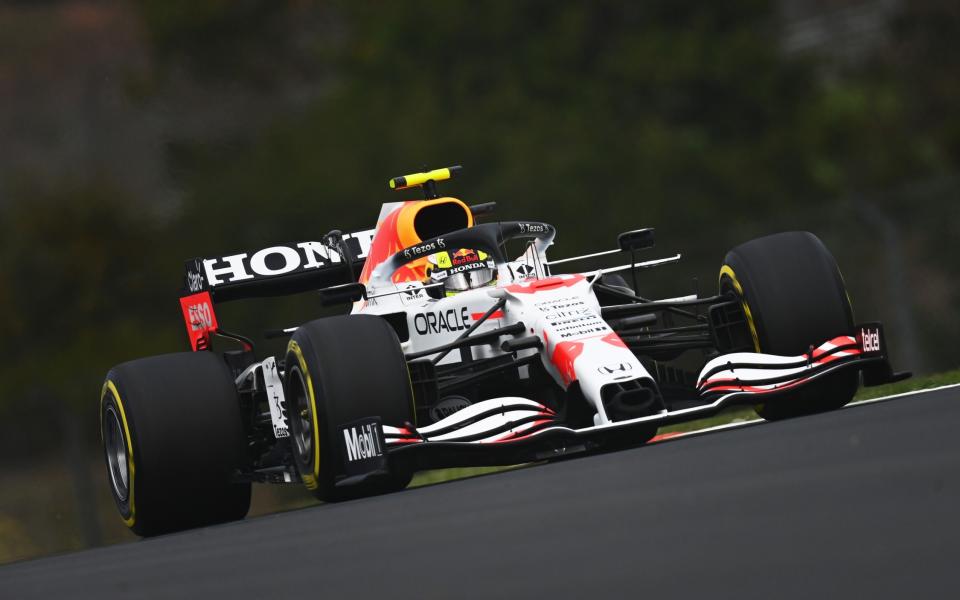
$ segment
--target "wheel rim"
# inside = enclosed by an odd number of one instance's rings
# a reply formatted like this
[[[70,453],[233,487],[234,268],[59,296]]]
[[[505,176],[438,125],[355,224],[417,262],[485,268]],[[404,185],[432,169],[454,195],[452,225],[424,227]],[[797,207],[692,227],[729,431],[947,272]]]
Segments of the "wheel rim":
[[[108,469],[114,494],[122,501],[126,501],[129,495],[129,465],[126,440],[120,420],[115,407],[111,405],[105,409],[103,420],[104,444],[108,465]]]
[[[307,465],[311,464],[311,460],[313,448],[313,425],[312,405],[310,401],[304,376],[299,368],[293,367],[291,375],[291,390],[293,397],[293,420],[297,423],[293,430],[294,445],[300,462]]]

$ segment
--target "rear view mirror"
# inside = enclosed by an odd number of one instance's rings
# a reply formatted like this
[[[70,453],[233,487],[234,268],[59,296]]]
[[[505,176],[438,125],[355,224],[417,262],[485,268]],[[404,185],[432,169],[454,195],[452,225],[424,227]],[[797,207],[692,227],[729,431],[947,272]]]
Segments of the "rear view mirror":
[[[645,228],[621,233],[618,237],[618,243],[621,250],[626,251],[632,251],[650,248],[654,247],[655,243],[654,228]]]

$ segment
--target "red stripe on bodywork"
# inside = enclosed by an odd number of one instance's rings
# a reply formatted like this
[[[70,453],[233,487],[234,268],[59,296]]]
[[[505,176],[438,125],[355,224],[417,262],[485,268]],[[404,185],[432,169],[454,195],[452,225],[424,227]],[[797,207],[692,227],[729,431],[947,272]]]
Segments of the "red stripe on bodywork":
[[[683,434],[680,432],[669,432],[667,433],[659,434],[650,439],[648,443],[652,443],[672,438]]]
[[[554,277],[537,280],[528,283],[507,285],[503,288],[512,293],[531,294],[538,291],[563,287],[570,287],[584,280],[586,276],[580,275],[576,275],[568,278]]]
[[[617,347],[627,348],[626,344],[623,341],[615,332],[612,332],[602,337],[602,341]]]
[[[853,348],[857,348],[857,342],[855,338],[851,336],[841,336],[832,339],[816,348],[812,354],[812,358],[816,359],[825,353],[833,350],[837,347],[851,346]],[[829,348],[825,347],[829,345]]]
[[[423,440],[418,438],[400,438],[396,439],[390,439],[386,440],[387,445],[394,444],[407,444],[414,443],[423,442]]]
[[[397,224],[400,214],[405,207],[412,203],[406,202],[389,213],[379,225],[372,241],[371,246],[359,279],[359,283],[368,283],[373,270],[377,266],[402,248],[397,229]]]
[[[504,313],[500,310],[494,312],[490,315],[489,319],[499,319],[504,318]],[[480,318],[486,313],[480,312],[471,313],[471,319],[474,321],[480,320]]]
[[[822,356],[813,361],[815,364],[822,365],[838,360],[859,355],[862,354],[861,349],[854,347],[851,348],[837,351],[832,354]]]
[[[781,384],[776,384],[778,387],[764,388],[746,385],[733,385],[710,387],[710,392],[724,391],[735,392],[749,392],[759,394],[774,392],[778,392],[783,390],[792,388],[805,382],[810,377],[804,377],[789,383]]]
[[[545,424],[551,423],[554,421],[550,419],[545,419],[543,420],[537,420],[532,422],[529,427],[519,431],[508,432],[505,436],[495,440],[491,440],[483,443],[494,443],[513,442],[528,438],[537,433],[536,431],[527,433],[532,429],[535,429],[539,426]]]
[[[557,369],[565,385],[568,385],[577,379],[574,368],[574,363],[583,351],[584,345],[582,342],[574,341],[565,341],[557,344],[551,357],[551,362]]]

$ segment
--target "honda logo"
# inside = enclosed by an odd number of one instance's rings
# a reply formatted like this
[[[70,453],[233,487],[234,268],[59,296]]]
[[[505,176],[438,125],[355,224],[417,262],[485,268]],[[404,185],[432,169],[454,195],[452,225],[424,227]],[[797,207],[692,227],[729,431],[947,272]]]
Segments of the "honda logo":
[[[609,375],[620,372],[624,372],[632,370],[633,366],[628,363],[619,363],[614,365],[605,365],[598,368],[598,373],[605,375]]]

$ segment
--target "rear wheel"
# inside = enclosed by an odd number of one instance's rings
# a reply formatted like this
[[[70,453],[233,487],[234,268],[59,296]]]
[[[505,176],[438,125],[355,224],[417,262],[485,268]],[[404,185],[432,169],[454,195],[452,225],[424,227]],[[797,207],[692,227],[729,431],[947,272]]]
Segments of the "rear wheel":
[[[395,332],[384,319],[370,315],[345,315],[315,320],[298,328],[288,346],[285,365],[285,393],[291,416],[290,423],[295,462],[305,484],[319,500],[336,501],[403,489],[409,482],[413,474],[392,464],[389,474],[379,475],[355,485],[337,487],[336,483],[344,476],[342,453],[337,439],[342,425],[368,417],[379,417],[384,425],[399,426],[414,422],[415,414],[410,381],[405,359]]]
[[[735,247],[726,255],[719,282],[721,294],[733,294],[741,299],[756,351],[781,355],[799,355],[836,336],[852,334],[854,328],[852,311],[841,275],[833,257],[819,238],[808,232],[785,232],[756,239]],[[758,415],[768,420],[775,420],[841,408],[853,398],[859,383],[858,372],[846,370],[833,373],[794,392],[756,406]]]
[[[208,352],[163,355],[127,362],[111,369],[102,388],[100,407],[101,434],[110,489],[125,524],[137,535],[150,536],[195,527],[241,519],[247,514],[250,502],[250,483],[233,483],[236,472],[243,464],[245,443],[236,391],[227,366],[219,356]]]

